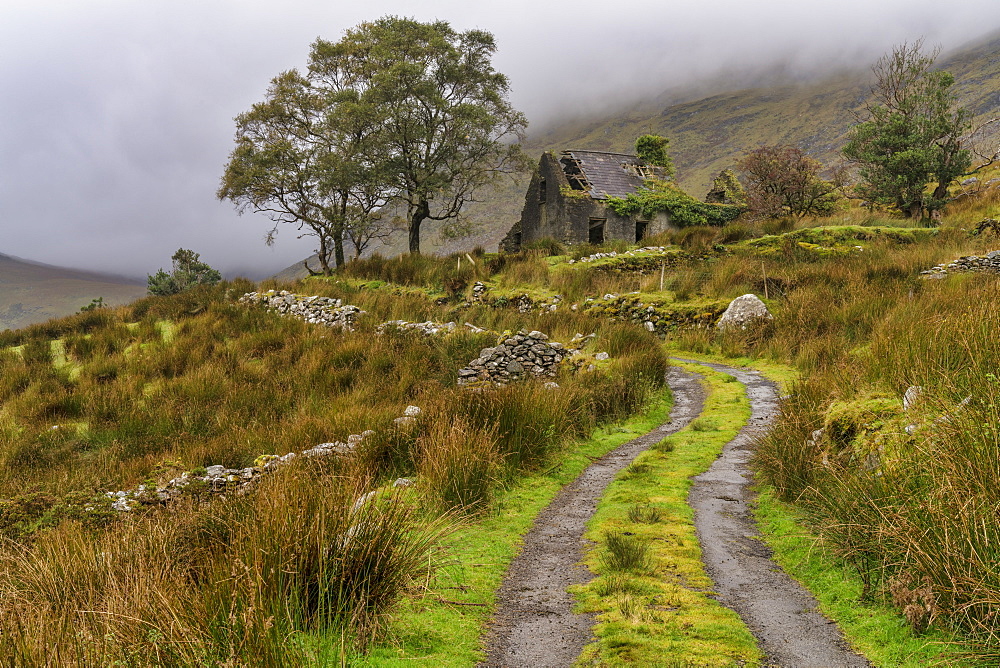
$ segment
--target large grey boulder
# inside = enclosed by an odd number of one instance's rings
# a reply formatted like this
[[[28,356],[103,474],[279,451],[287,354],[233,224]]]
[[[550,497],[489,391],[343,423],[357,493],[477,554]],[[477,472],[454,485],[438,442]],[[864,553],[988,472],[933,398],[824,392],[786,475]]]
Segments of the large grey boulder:
[[[772,320],[773,317],[763,302],[755,294],[745,294],[733,300],[715,326],[721,331],[737,328],[745,330],[750,323],[761,320]]]

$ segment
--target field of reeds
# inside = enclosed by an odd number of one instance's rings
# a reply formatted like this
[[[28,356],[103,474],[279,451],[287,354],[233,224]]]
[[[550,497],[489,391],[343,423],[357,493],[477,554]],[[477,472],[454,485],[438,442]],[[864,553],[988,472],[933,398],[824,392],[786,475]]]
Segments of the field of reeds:
[[[309,293],[341,297],[367,311],[353,333],[323,328],[235,302],[252,284],[236,282],[99,310],[0,335],[0,653],[18,665],[331,665],[378,639],[393,608],[443,558],[436,546],[452,526],[491,511],[494,494],[522,474],[556,462],[569,442],[587,435],[598,425],[634,414],[662,384],[667,360],[655,337],[622,324],[603,323],[571,311],[542,315],[482,307],[460,310],[427,294],[438,288],[432,274],[412,280],[425,291],[382,289],[340,281],[313,281]],[[456,387],[457,371],[497,340],[497,331],[540,328],[560,342],[578,333],[596,333],[590,345],[613,355],[590,371],[556,376],[558,387],[546,387],[541,380],[473,392]],[[220,500],[194,484],[180,502],[118,514],[102,492],[154,484],[216,463],[232,468],[253,466],[260,456],[296,452],[370,429],[375,431],[351,457],[287,465],[247,494],[229,494]],[[399,318],[473,321],[495,333],[457,332],[441,338],[403,332],[376,333],[379,322]],[[423,409],[415,425],[393,423],[408,404]],[[391,486],[398,476],[417,480],[413,488]],[[462,275],[442,268],[437,269],[446,282]],[[423,260],[415,259],[402,270],[414,272]]]

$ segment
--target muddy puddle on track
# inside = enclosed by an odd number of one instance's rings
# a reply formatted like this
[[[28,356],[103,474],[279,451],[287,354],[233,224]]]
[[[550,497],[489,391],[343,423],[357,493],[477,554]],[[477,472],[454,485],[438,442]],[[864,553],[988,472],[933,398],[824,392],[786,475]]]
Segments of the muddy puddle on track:
[[[695,513],[695,524],[707,572],[715,584],[716,599],[739,614],[756,638],[766,656],[764,666],[815,667],[869,666],[868,660],[851,651],[836,625],[819,613],[817,600],[771,560],[771,551],[762,540],[749,505],[755,497],[751,490],[752,475],[748,467],[754,442],[777,416],[778,395],[776,386],[755,371],[699,362],[695,362],[733,376],[744,385],[751,405],[751,417],[735,438],[726,445],[721,455],[705,473],[695,477],[688,501]]]
[[[594,615],[573,614],[574,598],[566,591],[570,585],[588,582],[593,576],[581,562],[586,546],[583,536],[586,526],[607,486],[638,454],[663,438],[680,430],[701,413],[705,397],[697,376],[672,366],[666,377],[675,398],[668,422],[648,433],[624,444],[593,463],[557,495],[555,499],[540,513],[524,539],[523,548],[511,564],[498,593],[498,608],[487,635],[487,659],[479,666],[547,668],[572,665],[591,638]]]

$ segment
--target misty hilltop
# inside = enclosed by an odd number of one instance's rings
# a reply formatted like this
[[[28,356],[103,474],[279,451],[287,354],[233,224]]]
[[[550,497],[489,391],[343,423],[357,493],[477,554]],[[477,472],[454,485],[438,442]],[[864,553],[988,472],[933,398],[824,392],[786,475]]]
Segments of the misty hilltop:
[[[566,117],[530,132],[524,149],[533,158],[548,150],[574,149],[630,153],[636,137],[648,133],[668,136],[679,185],[697,198],[705,197],[717,172],[732,166],[742,154],[759,146],[788,144],[799,147],[830,168],[844,162],[840,152],[849,129],[868,96],[870,73],[866,68],[847,71],[840,70],[812,80],[796,80],[781,73],[757,77],[752,86],[740,87],[730,79],[717,79],[683,89],[649,90],[646,99],[614,112],[581,116],[568,109]],[[428,252],[446,254],[481,246],[491,252],[520,215],[528,176],[522,173],[504,181],[498,189],[469,206],[463,215],[472,235],[444,240],[431,225]],[[1000,106],[1000,33],[939,58],[939,66],[955,75],[958,101],[980,118]],[[385,256],[405,251],[405,233],[397,232],[389,245],[374,249]],[[287,281],[307,275],[300,262],[276,275]]]

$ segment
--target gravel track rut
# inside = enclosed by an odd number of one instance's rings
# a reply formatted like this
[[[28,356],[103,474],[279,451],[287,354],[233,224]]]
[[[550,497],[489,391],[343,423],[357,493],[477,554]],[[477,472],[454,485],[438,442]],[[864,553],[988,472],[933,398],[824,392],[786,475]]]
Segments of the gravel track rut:
[[[749,505],[755,497],[750,488],[753,481],[749,465],[755,440],[764,433],[777,414],[778,395],[776,386],[755,371],[697,362],[733,376],[744,385],[751,405],[751,417],[734,439],[726,444],[722,453],[705,473],[695,477],[688,501],[695,513],[695,524],[706,569],[714,583],[717,600],[738,613],[753,633],[766,656],[765,666],[820,667],[869,666],[867,659],[850,650],[838,627],[817,611],[818,604],[812,595],[782,570],[771,558],[771,550],[763,543]]]

